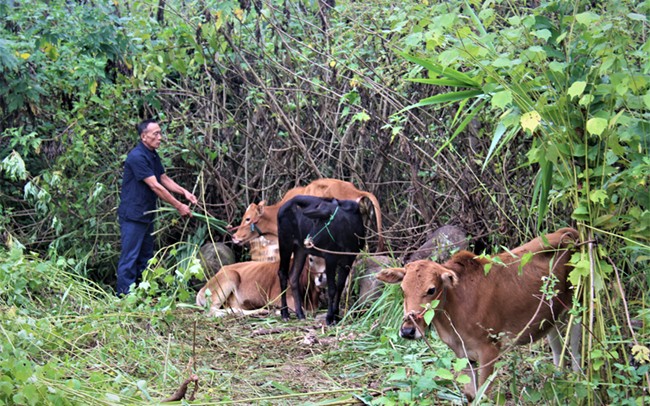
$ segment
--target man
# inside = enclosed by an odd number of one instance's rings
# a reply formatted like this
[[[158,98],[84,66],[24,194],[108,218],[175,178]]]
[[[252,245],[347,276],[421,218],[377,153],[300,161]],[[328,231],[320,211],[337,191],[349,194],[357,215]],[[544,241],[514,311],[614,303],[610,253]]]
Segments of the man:
[[[191,211],[188,205],[182,203],[174,197],[172,193],[183,195],[186,200],[193,204],[197,204],[197,198],[187,190],[180,186],[165,174],[160,158],[156,150],[160,145],[162,136],[159,124],[154,120],[145,120],[137,125],[136,129],[140,138],[138,145],[129,152],[125,161],[121,195],[121,201],[118,211],[121,233],[121,254],[118,265],[117,274],[117,294],[121,296],[129,293],[130,286],[138,281],[153,255],[154,245],[153,230],[154,214],[150,212],[156,210],[157,198],[160,198],[177,209],[181,216],[191,216]]]

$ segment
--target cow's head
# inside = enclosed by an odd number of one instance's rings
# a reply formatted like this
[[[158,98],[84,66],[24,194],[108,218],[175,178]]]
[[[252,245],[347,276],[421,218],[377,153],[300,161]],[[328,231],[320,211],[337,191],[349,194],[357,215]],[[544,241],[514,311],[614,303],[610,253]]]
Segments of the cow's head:
[[[452,289],[458,283],[458,276],[454,271],[432,261],[426,260],[419,260],[408,264],[403,268],[392,268],[384,269],[375,275],[378,279],[386,283],[400,283],[404,296],[404,319],[400,331],[400,336],[409,339],[421,339],[427,327],[423,316],[428,304],[435,300],[441,300],[441,308],[444,304],[444,293],[446,289]]]
[[[326,279],[325,273],[326,267],[325,259],[323,258],[312,255],[308,255],[308,273],[314,281],[316,286],[319,287],[323,286]]]
[[[243,216],[241,224],[237,227],[237,231],[232,235],[232,241],[236,244],[241,245],[250,241],[251,240],[260,236],[259,229],[255,226],[263,214],[267,202],[263,201],[258,204],[253,203],[248,206]]]

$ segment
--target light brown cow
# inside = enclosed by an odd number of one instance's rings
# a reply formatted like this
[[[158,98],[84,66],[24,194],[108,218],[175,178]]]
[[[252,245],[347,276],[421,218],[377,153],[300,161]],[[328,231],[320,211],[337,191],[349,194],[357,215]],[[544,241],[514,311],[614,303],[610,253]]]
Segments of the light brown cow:
[[[285,194],[280,202],[274,205],[267,205],[264,200],[258,204],[253,203],[246,209],[241,222],[232,238],[234,243],[242,245],[262,235],[272,238],[278,236],[277,225],[277,214],[280,207],[289,200],[298,195],[307,195],[326,198],[335,198],[341,200],[354,200],[361,204],[362,199],[366,198],[371,202],[377,223],[378,241],[377,249],[381,252],[384,248],[384,243],[381,231],[382,221],[381,212],[378,200],[372,193],[359,190],[352,183],[335,179],[324,178],[316,180],[304,187],[297,187],[290,190]]]
[[[572,292],[566,278],[571,268],[567,263],[571,256],[573,244],[579,240],[578,232],[570,228],[564,228],[543,237],[539,237],[511,251],[501,253],[486,276],[484,268],[490,261],[466,251],[458,252],[442,265],[428,260],[419,260],[408,264],[403,268],[384,269],[376,277],[387,283],[400,283],[404,296],[404,320],[400,330],[400,336],[410,339],[422,338],[426,327],[424,318],[425,307],[435,300],[439,300],[432,322],[438,335],[458,356],[478,363],[478,386],[483,385],[492,372],[503,345],[509,340],[519,345],[530,343],[549,333],[556,366],[560,361],[561,346],[554,322],[571,305]],[[474,399],[476,392],[476,370],[472,368],[471,375],[473,382],[466,385],[464,391],[469,399]],[[576,331],[572,336],[572,353],[578,355],[579,335]],[[541,292],[555,292],[550,297]]]
[[[196,297],[196,305],[203,307],[207,303],[206,292],[209,288],[211,305],[209,312],[209,316],[220,317],[234,313],[246,315],[257,314],[266,311],[270,307],[280,308],[280,298],[281,294],[280,281],[278,276],[279,262],[259,262],[249,261],[224,266],[217,274],[213,276],[199,292]],[[305,266],[307,272],[302,272],[300,284],[304,291],[308,310],[317,309],[320,283],[319,279],[325,271],[325,261],[321,258],[310,256]],[[289,294],[288,306],[295,311],[293,296]]]

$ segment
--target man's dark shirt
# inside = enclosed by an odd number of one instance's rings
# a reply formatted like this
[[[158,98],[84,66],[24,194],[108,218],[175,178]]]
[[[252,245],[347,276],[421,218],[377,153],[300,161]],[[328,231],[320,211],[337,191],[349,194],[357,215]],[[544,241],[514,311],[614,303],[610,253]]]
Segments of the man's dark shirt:
[[[121,199],[120,205],[118,209],[118,215],[120,219],[148,223],[154,220],[154,213],[144,214],[146,212],[156,210],[157,200],[157,196],[144,181],[144,179],[154,175],[160,183],[160,178],[164,171],[160,158],[156,151],[152,151],[146,148],[142,141],[128,153],[124,166],[124,171],[122,184]]]

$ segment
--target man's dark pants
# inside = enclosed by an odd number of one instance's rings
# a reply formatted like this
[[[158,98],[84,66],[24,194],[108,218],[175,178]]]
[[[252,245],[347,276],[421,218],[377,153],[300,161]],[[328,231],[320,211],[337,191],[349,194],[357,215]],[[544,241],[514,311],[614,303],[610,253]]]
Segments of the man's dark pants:
[[[153,223],[147,223],[124,220],[120,219],[121,237],[121,255],[118,263],[117,276],[117,295],[128,294],[130,285],[138,282],[144,269],[146,268],[148,262],[153,256],[154,245],[153,228]]]

